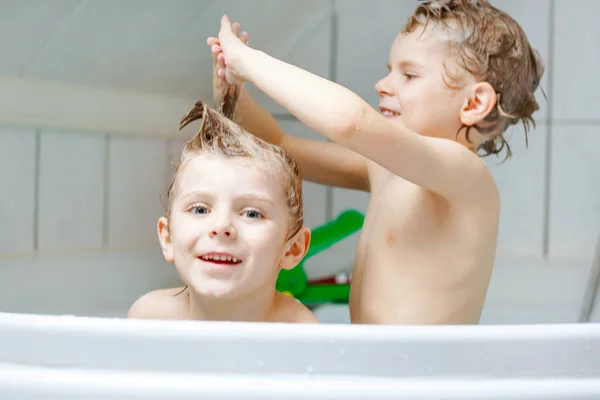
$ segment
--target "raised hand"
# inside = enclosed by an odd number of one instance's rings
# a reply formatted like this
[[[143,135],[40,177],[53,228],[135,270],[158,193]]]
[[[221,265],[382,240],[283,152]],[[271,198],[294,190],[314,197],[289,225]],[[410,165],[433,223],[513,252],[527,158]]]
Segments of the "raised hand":
[[[222,77],[230,84],[242,84],[246,79],[245,62],[247,55],[252,51],[242,39],[246,36],[239,35],[239,23],[231,24],[228,17],[224,15],[221,20],[221,28],[217,40],[220,47],[223,60],[218,62],[219,67],[217,72],[217,76]]]
[[[243,83],[243,80],[239,79],[235,79],[233,83],[228,82],[226,77],[227,63],[218,37],[209,37],[207,40],[207,44],[211,50],[213,61],[213,100],[218,107],[223,101],[224,96],[226,92],[235,88],[233,87]],[[246,46],[248,44],[249,36],[247,32],[240,32],[241,26],[237,21],[231,25],[232,31]]]

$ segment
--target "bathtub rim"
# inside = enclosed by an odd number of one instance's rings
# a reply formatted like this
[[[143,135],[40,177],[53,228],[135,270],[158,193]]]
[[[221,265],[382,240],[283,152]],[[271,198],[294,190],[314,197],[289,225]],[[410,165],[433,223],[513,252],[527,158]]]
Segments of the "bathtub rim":
[[[500,333],[503,340],[543,338],[577,338],[587,339],[594,337],[600,338],[600,323],[509,324],[463,325],[370,325],[348,324],[301,324],[246,322],[160,320],[61,315],[0,312],[0,329],[15,328],[58,333],[63,332],[113,336],[118,335],[125,336],[129,335],[158,336],[162,338],[166,336],[179,337],[183,335],[192,335],[196,338],[218,336],[222,338],[229,335],[234,338],[267,340],[273,338],[279,339],[282,335],[294,339],[302,339],[323,338],[324,334],[338,338],[357,340],[426,340],[439,338],[442,333],[445,339],[483,339],[498,338]]]
[[[386,399],[406,398],[424,400],[462,399],[467,398],[475,400],[544,398],[549,400],[558,399],[591,399],[600,394],[600,379],[476,379],[366,379],[353,380],[346,377],[311,377],[253,376],[137,373],[105,371],[62,370],[4,365],[0,364],[0,393],[24,396],[53,396],[57,398],[72,398],[78,396],[136,398],[143,395],[151,399],[189,399],[207,395],[212,399],[281,399],[282,394],[289,400],[312,398],[348,400],[369,398]]]
[[[600,324],[421,326],[399,326],[328,324],[289,324],[267,323],[141,320],[117,318],[84,317],[0,313],[0,363],[59,369],[184,373],[257,374],[263,376],[278,374],[334,376],[339,375],[378,378],[449,378],[512,379],[517,378],[588,379],[600,377]]]

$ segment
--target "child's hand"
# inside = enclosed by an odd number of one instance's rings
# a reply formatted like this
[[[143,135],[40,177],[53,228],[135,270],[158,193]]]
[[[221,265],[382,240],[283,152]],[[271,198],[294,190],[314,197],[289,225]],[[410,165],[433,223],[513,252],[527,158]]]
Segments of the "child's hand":
[[[229,83],[238,85],[243,83],[246,80],[244,68],[245,53],[251,49],[245,44],[244,36],[247,42],[247,34],[242,34],[238,36],[240,27],[239,23],[231,24],[228,17],[224,15],[221,21],[221,28],[217,39],[221,52],[217,57],[222,57],[222,61],[217,60],[219,67],[217,73],[218,79],[223,79]]]
[[[218,107],[222,103],[225,93],[230,90],[235,86],[229,83],[226,78],[226,70],[227,66],[223,52],[220,43],[219,38],[215,37],[209,37],[207,40],[207,44],[211,49],[213,61],[213,100]],[[247,45],[248,43],[249,36],[247,32],[239,33],[241,28],[240,24],[236,22],[232,25],[232,29],[243,43]]]

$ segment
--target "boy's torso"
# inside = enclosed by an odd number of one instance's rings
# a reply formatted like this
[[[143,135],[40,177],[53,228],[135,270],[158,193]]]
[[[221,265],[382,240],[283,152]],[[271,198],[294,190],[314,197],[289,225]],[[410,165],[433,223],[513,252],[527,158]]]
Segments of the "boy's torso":
[[[447,200],[396,176],[373,162],[369,167],[371,187],[371,196],[355,259],[350,298],[351,319],[353,323],[406,324],[447,324],[478,323],[495,257],[497,239],[499,204],[450,204]]]

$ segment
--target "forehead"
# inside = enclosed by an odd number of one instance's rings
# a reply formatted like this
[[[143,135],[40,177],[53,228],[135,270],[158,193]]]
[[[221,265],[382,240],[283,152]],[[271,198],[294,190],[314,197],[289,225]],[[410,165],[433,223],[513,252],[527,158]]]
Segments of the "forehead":
[[[390,53],[391,61],[408,60],[425,65],[433,61],[443,62],[451,58],[455,55],[454,49],[461,39],[461,30],[456,28],[451,23],[449,27],[444,24],[430,22],[426,27],[422,25],[418,25],[410,32],[400,32],[396,37],[392,45]]]
[[[225,193],[229,195],[255,193],[270,197],[274,201],[279,200],[283,191],[279,182],[258,162],[254,160],[239,158],[228,158],[218,155],[199,154],[187,161],[180,172],[177,183],[179,195],[183,195],[187,192],[199,190]]]

